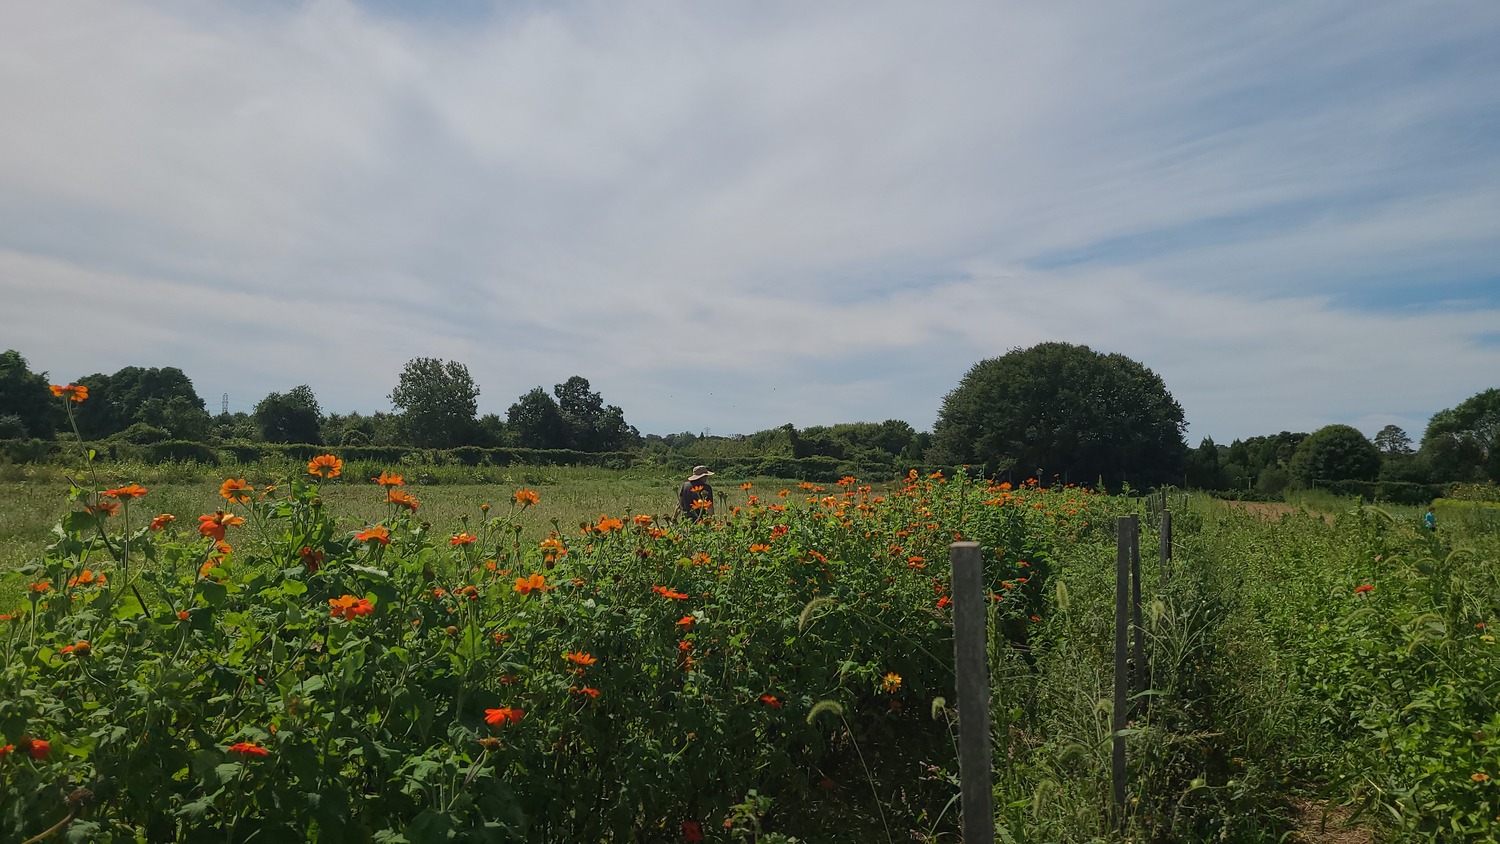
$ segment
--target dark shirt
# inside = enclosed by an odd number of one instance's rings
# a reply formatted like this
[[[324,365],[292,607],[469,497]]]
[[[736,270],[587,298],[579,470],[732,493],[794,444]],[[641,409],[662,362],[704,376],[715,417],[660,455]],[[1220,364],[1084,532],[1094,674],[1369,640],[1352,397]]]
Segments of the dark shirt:
[[[679,506],[682,511],[695,521],[699,521],[713,514],[713,490],[705,478],[694,481],[690,480],[684,482],[680,489],[679,496]],[[708,509],[692,509],[692,502],[702,500],[709,502]]]

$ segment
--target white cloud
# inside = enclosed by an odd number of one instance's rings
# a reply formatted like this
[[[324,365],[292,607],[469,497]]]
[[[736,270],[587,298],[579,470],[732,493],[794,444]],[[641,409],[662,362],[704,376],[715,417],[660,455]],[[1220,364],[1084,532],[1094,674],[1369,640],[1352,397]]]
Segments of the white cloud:
[[[589,3],[509,9],[461,24],[381,16],[346,0],[242,7],[119,0],[0,7],[0,116],[13,131],[0,132],[0,339],[61,378],[133,364],[182,366],[209,398],[228,390],[238,406],[306,381],[330,410],[380,410],[404,360],[421,354],[464,360],[482,386],[481,410],[501,413],[523,391],[581,373],[644,430],[748,431],[788,421],[804,424],[897,417],[928,428],[942,396],[975,360],[1049,338],[1130,354],[1162,374],[1200,435],[1221,439],[1345,420],[1372,431],[1394,418],[1417,430],[1430,412],[1493,385],[1500,349],[1481,340],[1500,323],[1500,290],[1482,284],[1500,256],[1500,159],[1492,130],[1500,116],[1500,12],[1483,5],[1448,11],[1355,4],[1251,9],[1166,3],[1110,7],[1008,5]],[[1397,288],[1431,290],[1422,309],[1391,307]],[[70,332],[48,322],[66,301]],[[1443,282],[1468,282],[1453,305]]]

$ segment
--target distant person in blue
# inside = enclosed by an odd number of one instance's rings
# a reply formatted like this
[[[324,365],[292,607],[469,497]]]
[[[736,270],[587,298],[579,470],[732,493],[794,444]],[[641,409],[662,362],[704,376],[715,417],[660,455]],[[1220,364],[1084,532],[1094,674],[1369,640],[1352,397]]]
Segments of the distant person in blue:
[[[1435,532],[1436,530],[1436,519],[1435,510],[1433,506],[1430,505],[1424,517],[1424,526],[1427,530]]]

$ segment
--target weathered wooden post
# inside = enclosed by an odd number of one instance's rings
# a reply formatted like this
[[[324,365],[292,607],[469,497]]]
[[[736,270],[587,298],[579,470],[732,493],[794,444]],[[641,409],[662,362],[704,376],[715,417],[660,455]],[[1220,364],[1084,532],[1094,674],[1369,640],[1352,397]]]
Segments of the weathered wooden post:
[[[1172,514],[1170,510],[1163,511],[1159,532],[1160,587],[1165,588],[1168,577],[1168,565],[1172,556]]]
[[[994,844],[994,825],[990,738],[989,685],[987,661],[987,618],[980,547],[977,542],[955,542],[950,545],[955,639],[955,667],[959,720],[959,754],[961,814],[964,844]]]
[[[1130,574],[1132,639],[1133,643],[1132,658],[1133,693],[1137,694],[1147,689],[1147,665],[1145,655],[1145,635],[1142,612],[1142,593],[1139,530],[1139,516],[1131,516],[1130,541],[1131,569]]]
[[[1112,789],[1116,823],[1123,827],[1125,816],[1126,794],[1126,752],[1125,739],[1120,733],[1126,726],[1129,680],[1128,652],[1129,606],[1130,534],[1133,516],[1117,518],[1117,568],[1115,602],[1115,661],[1112,718]]]

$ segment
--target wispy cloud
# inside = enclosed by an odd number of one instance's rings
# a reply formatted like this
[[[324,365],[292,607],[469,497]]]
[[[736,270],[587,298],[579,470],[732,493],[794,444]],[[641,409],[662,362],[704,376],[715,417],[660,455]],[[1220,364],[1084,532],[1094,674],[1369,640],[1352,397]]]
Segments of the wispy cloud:
[[[899,418],[930,427],[942,396],[974,361],[1049,338],[1130,354],[1163,374],[1199,435],[1228,438],[1347,420],[1373,431],[1393,418],[1418,431],[1429,413],[1492,385],[1500,348],[1486,339],[1500,323],[1500,54],[1500,8],[1331,4],[1286,8],[1159,3],[1124,6],[958,4],[462,4],[451,17],[392,3],[199,4],[117,0],[0,8],[0,140],[0,341],[63,378],[130,364],[182,366],[206,397],[229,391],[244,409],[269,391],[309,382],[329,409],[380,409],[405,359],[429,354],[464,360],[482,386],[481,410],[501,413],[524,390],[582,373],[643,430],[748,431],[777,424]]]

